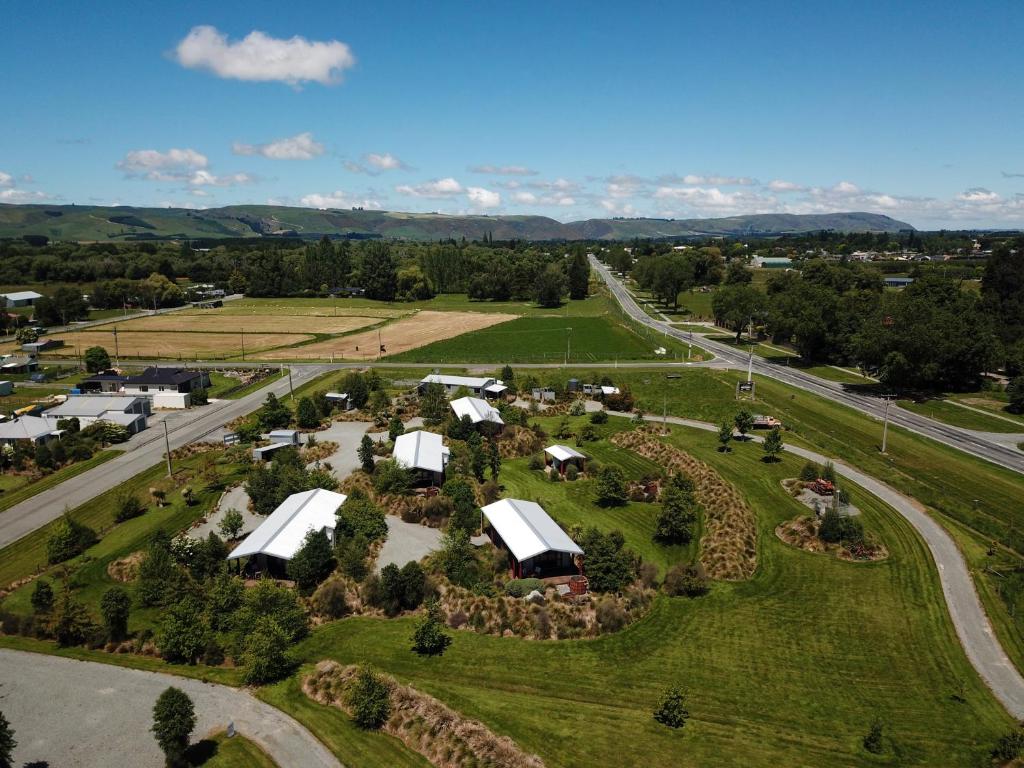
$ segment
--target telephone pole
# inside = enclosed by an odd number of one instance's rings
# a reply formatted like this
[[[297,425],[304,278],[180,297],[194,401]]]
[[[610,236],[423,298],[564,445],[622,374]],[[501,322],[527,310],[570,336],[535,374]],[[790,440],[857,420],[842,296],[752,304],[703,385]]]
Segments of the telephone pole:
[[[887,451],[887,439],[888,417],[890,402],[891,402],[889,397],[885,397],[885,404],[882,441],[881,452],[884,455]]]
[[[568,326],[567,331],[567,343],[565,359],[564,367],[567,367],[571,349],[571,334],[572,328]]]
[[[167,472],[168,477],[173,477],[172,463],[171,456],[171,451],[169,443],[169,434],[166,417],[163,422],[165,437]]]
[[[294,403],[294,393],[292,375],[292,370],[289,366],[288,374],[290,397]]]

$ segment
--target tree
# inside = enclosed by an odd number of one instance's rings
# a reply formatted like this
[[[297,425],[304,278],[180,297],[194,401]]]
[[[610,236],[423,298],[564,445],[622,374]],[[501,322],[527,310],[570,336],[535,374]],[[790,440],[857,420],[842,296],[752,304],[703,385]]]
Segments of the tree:
[[[677,686],[673,686],[665,692],[658,706],[653,713],[654,719],[658,722],[669,727],[677,729],[684,727],[689,717],[689,713],[685,705],[685,693]]]
[[[244,274],[238,270],[236,268],[229,277],[228,282],[228,289],[233,294],[245,294],[247,287],[247,282]]]
[[[780,428],[777,426],[772,428],[765,438],[762,446],[765,454],[765,460],[770,463],[774,462],[778,460],[778,454],[783,450],[783,438]]]
[[[696,506],[693,496],[693,486],[689,479],[680,474],[676,474],[668,482],[662,494],[662,509],[657,519],[654,540],[664,544],[683,544],[689,542],[693,536],[691,528],[697,517]]]
[[[321,531],[311,529],[307,533],[302,545],[288,563],[287,570],[289,577],[295,581],[300,593],[308,595],[333,571],[336,564],[331,544],[326,535]]]
[[[374,469],[374,453],[373,442],[368,434],[364,434],[362,438],[357,452],[361,465],[362,470],[368,474],[372,474]]]
[[[61,597],[55,612],[53,629],[58,645],[65,647],[83,644],[94,629],[94,623],[86,608],[80,603],[74,600],[71,594],[70,588],[66,582],[61,592]]]
[[[77,522],[66,513],[55,523],[52,532],[47,542],[47,559],[50,564],[54,564],[64,562],[80,554],[98,541],[95,531],[81,523]]]
[[[628,493],[624,474],[618,467],[606,466],[600,470],[597,480],[597,501],[599,505],[607,507],[622,506],[628,502]]]
[[[582,533],[577,542],[585,553],[585,565],[590,587],[595,592],[619,592],[636,579],[639,565],[639,557],[633,552],[625,548],[625,538],[619,530],[605,533],[595,527],[591,527]]]
[[[712,308],[716,321],[736,333],[736,342],[739,343],[742,332],[753,319],[764,314],[767,308],[767,302],[766,295],[759,290],[749,285],[742,284],[725,286],[715,291],[712,297]]]
[[[337,535],[342,538],[364,537],[369,543],[384,538],[387,534],[387,525],[385,515],[382,509],[361,493],[353,492],[339,509],[337,513]]]
[[[341,390],[349,395],[349,401],[355,409],[362,409],[366,404],[369,398],[370,389],[364,375],[353,370],[342,379]]]
[[[131,601],[129,595],[123,588],[116,586],[106,591],[101,599],[100,610],[108,637],[111,642],[119,642],[128,637],[128,624]]]
[[[244,668],[244,681],[248,684],[263,684],[277,680],[287,675],[292,667],[292,663],[287,653],[289,644],[288,637],[272,617],[264,616],[259,619],[245,640],[245,649],[242,655],[242,661]]]
[[[464,477],[456,476],[449,479],[443,484],[441,494],[451,500],[454,508],[448,522],[449,531],[456,528],[474,533],[479,526],[479,513],[474,491],[469,482]]]
[[[30,600],[35,613],[40,614],[48,614],[52,611],[54,604],[54,595],[53,590],[49,583],[41,578],[35,581]]]
[[[373,481],[374,490],[380,495],[404,495],[410,492],[414,481],[413,471],[405,467],[393,458],[389,458],[375,465]]]
[[[312,429],[320,426],[320,416],[312,399],[308,397],[301,397],[298,402],[296,413],[296,423],[298,427],[305,429]]]
[[[244,519],[242,513],[236,509],[228,509],[224,514],[219,525],[219,530],[221,534],[225,539],[230,540],[237,538],[244,526]]]
[[[1019,414],[1024,413],[1024,374],[1011,380],[1007,386],[1008,403],[1007,410],[1012,413]]]
[[[485,454],[482,439],[479,433],[474,430],[469,434],[467,442],[470,455],[470,465],[475,479],[480,483],[484,482],[484,475],[488,460]]]
[[[726,452],[730,451],[730,444],[733,437],[734,425],[727,421],[723,421],[718,430],[719,452]]]
[[[671,304],[673,310],[678,310],[678,296],[683,290],[692,286],[694,279],[693,262],[681,256],[673,254],[658,258],[653,269],[650,287],[653,295],[666,305]]]
[[[752,282],[753,274],[751,270],[747,268],[743,262],[737,259],[733,259],[728,264],[723,282],[726,285],[731,285],[748,284]]]
[[[291,423],[292,417],[290,410],[282,403],[279,400],[273,392],[270,392],[257,414],[257,418],[261,427],[266,431],[285,428]]]
[[[111,361],[108,353],[105,348],[98,346],[94,346],[87,349],[84,353],[84,360],[87,372],[94,373],[111,368]]]
[[[17,745],[17,741],[14,737],[15,732],[2,712],[0,712],[0,768],[13,768],[13,751]]]
[[[200,601],[194,597],[186,595],[164,612],[158,643],[162,655],[165,660],[178,663],[195,664],[205,649],[209,636],[208,628],[204,616],[204,607]]]
[[[430,383],[426,387],[419,401],[421,415],[428,426],[435,425],[444,420],[447,415],[449,406],[447,396],[443,385],[436,383]]]
[[[551,308],[561,306],[562,298],[566,292],[566,277],[561,267],[557,264],[551,263],[541,271],[536,280],[535,287],[535,295],[537,303],[542,307]]]
[[[581,300],[586,298],[588,293],[590,274],[590,266],[584,248],[576,245],[568,269],[568,285],[570,300]]]
[[[390,717],[390,687],[387,682],[367,668],[363,667],[348,692],[346,699],[353,720],[358,727],[365,730],[379,729]]]
[[[196,724],[196,717],[192,700],[182,690],[175,687],[169,687],[158,697],[153,710],[153,724],[151,729],[166,759],[166,765],[170,768],[184,768],[189,764],[185,756],[192,732]]]
[[[477,579],[476,565],[473,548],[467,530],[457,527],[449,527],[441,540],[438,562],[445,576],[454,584],[469,588]]]
[[[34,327],[24,326],[17,330],[15,337],[18,344],[27,344],[36,342],[39,337],[39,332]]]
[[[741,439],[745,439],[747,434],[753,427],[754,420],[752,415],[747,409],[742,409],[734,416],[734,423],[737,430],[741,434]]]
[[[115,517],[115,522],[123,522],[140,516],[146,511],[146,507],[138,496],[127,490],[122,490],[115,499],[116,508]]]
[[[487,440],[487,458],[492,480],[497,482],[501,468],[501,458],[496,440]]]
[[[362,268],[362,284],[367,298],[382,301],[394,301],[397,292],[398,280],[396,263],[392,255],[390,246],[383,242],[375,242],[370,244],[364,252]]]
[[[401,436],[405,431],[405,427],[400,418],[396,415],[389,421],[388,430],[389,440],[394,442],[398,436]]]
[[[452,642],[452,637],[443,631],[444,623],[440,608],[436,600],[431,599],[428,603],[424,614],[417,623],[412,638],[412,650],[421,655],[441,655]]]

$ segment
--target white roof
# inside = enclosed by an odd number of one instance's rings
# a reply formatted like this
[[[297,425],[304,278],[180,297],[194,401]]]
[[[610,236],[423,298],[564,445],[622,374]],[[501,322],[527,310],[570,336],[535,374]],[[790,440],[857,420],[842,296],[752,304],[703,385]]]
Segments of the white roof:
[[[55,427],[45,418],[28,415],[0,424],[0,439],[30,439],[35,440],[52,432]]]
[[[229,560],[261,553],[287,560],[292,558],[302,545],[309,530],[320,531],[327,528],[333,531],[336,526],[336,512],[348,497],[332,491],[319,488],[289,495],[280,506],[229,555]]]
[[[449,449],[443,445],[441,435],[421,430],[405,433],[396,438],[392,456],[396,462],[404,467],[443,473],[449,454]]]
[[[13,292],[4,294],[0,294],[6,298],[13,301],[34,299],[42,298],[42,294],[34,291],[22,291],[18,292]]]
[[[500,393],[505,391],[509,388],[503,384],[499,383],[495,383],[484,387],[484,391],[495,393]]]
[[[602,385],[601,388],[602,395],[620,394],[620,391],[618,387],[612,386]]]
[[[481,388],[493,383],[495,380],[489,377],[470,377],[453,375],[435,374],[431,374],[424,377],[421,381],[422,384],[437,383],[442,385],[455,387],[464,386],[468,388]]]
[[[506,545],[519,562],[548,551],[564,552],[572,554],[584,554],[582,550],[537,503],[516,499],[503,499],[482,508],[483,513]]]
[[[47,411],[47,416],[55,416],[63,418],[74,417],[98,417],[109,412],[123,412],[137,403],[141,398],[130,396],[83,396],[73,395],[60,405]]]
[[[328,399],[346,399],[349,397],[348,393],[327,392],[324,396]]]
[[[567,446],[555,444],[544,449],[544,452],[561,461],[575,458],[580,459],[586,459],[585,455]]]
[[[122,426],[129,427],[139,420],[147,418],[142,414],[132,413],[128,413],[120,411],[110,411],[102,414],[99,420],[111,422]]]
[[[450,406],[460,420],[464,415],[468,415],[473,424],[487,421],[498,424],[504,423],[498,410],[485,401],[475,397],[464,397],[451,401]]]

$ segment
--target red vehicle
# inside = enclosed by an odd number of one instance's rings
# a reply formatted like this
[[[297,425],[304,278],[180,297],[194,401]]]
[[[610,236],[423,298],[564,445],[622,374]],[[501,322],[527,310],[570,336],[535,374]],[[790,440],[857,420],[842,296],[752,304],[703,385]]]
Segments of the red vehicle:
[[[820,478],[818,478],[809,486],[812,491],[819,495],[826,496],[832,496],[835,492],[834,484],[830,481]]]

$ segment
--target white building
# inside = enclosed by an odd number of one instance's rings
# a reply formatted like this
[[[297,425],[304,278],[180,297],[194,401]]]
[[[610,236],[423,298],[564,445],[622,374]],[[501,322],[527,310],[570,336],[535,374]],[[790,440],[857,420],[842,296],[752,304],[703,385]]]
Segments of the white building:
[[[574,557],[583,555],[583,551],[547,513],[536,503],[518,499],[503,499],[482,508],[482,512],[488,523],[488,532],[495,545],[510,552],[512,572],[516,578],[563,575],[575,572]]]
[[[28,306],[32,306],[38,298],[42,298],[42,294],[34,291],[22,291],[18,292],[13,292],[0,295],[5,300],[7,308],[11,308]]]
[[[249,557],[254,558],[256,569],[260,571],[270,570],[277,573],[283,573],[286,564],[302,546],[309,531],[322,532],[333,545],[337,511],[348,497],[332,491],[319,488],[290,495],[281,504],[258,528],[251,533],[228,556],[229,561]]]
[[[443,483],[445,468],[450,457],[450,450],[445,446],[441,435],[423,430],[418,430],[400,435],[396,438],[392,455],[397,464],[408,469],[415,470],[427,475],[434,486]]]
[[[475,395],[487,397],[497,397],[503,395],[508,389],[503,381],[488,377],[473,377],[437,374],[431,374],[421,379],[418,389],[421,395],[429,384],[441,384],[449,395],[464,387],[470,392]]]
[[[498,410],[485,401],[474,397],[464,397],[451,401],[450,406],[455,414],[456,418],[460,419],[464,416],[468,416],[474,425],[484,422],[492,423],[501,427],[504,423]]]
[[[104,396],[72,395],[62,404],[47,411],[45,415],[49,419],[59,419],[78,418],[80,426],[84,427],[99,421],[106,421],[121,425],[128,429],[130,434],[134,434],[147,428],[147,417],[151,412],[150,402],[145,397],[121,396]]]
[[[25,415],[0,424],[0,444],[14,445],[19,442],[26,441],[36,445],[47,442],[53,438],[59,437],[60,432],[55,429],[55,423],[43,417]]]

